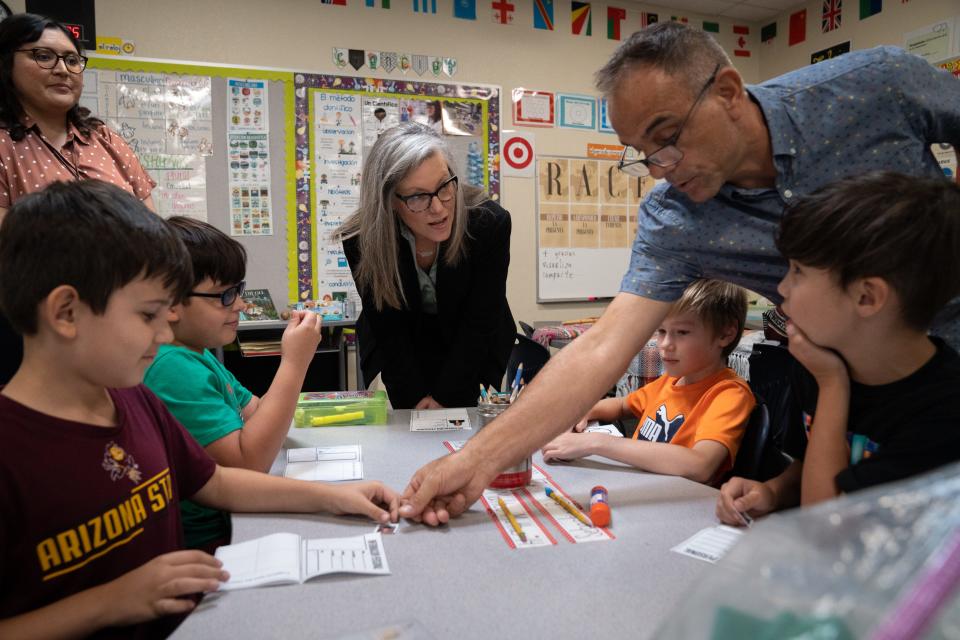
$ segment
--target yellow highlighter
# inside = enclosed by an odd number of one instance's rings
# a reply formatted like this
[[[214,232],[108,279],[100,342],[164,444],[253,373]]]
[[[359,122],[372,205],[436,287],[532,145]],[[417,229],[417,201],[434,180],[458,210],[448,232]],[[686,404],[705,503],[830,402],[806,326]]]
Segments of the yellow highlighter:
[[[310,423],[311,426],[322,426],[336,424],[340,424],[357,420],[361,420],[365,418],[365,411],[355,411],[338,414],[325,416],[319,416],[311,418]]]

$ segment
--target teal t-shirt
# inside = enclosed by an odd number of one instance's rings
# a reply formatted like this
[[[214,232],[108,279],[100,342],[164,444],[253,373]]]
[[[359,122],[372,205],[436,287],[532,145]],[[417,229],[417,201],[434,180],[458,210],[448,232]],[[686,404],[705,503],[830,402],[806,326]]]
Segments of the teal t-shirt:
[[[211,443],[243,427],[241,412],[253,397],[209,350],[199,353],[183,347],[162,344],[152,365],[147,369],[144,382],[164,403],[177,420],[205,447]],[[230,518],[228,513],[201,506],[189,500],[183,500],[180,505],[187,548],[198,548],[212,541],[230,536]]]

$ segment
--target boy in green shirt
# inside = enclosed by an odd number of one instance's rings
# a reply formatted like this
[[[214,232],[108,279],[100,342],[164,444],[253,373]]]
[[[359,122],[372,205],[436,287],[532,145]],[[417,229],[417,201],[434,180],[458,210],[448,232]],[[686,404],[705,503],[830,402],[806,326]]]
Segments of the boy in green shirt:
[[[155,360],[146,373],[144,382],[220,465],[267,472],[284,442],[307,370],[320,340],[320,315],[309,312],[295,312],[282,336],[280,365],[271,386],[262,398],[255,396],[238,382],[210,350],[231,343],[235,338],[240,312],[245,305],[242,299],[247,255],[240,244],[209,224],[185,217],[173,217],[166,221],[187,247],[193,264],[194,285],[184,301],[172,307],[170,321],[174,336],[173,344],[161,346]],[[186,546],[211,551],[230,540],[230,519],[228,513],[211,509],[183,500],[181,506]]]

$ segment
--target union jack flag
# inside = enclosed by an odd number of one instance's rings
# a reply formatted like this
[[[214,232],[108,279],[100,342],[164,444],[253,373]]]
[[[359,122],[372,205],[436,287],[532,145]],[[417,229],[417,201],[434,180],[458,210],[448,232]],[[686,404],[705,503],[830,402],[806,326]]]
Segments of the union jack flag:
[[[822,9],[822,32],[825,33],[838,29],[841,25],[842,11],[842,0],[823,0]]]

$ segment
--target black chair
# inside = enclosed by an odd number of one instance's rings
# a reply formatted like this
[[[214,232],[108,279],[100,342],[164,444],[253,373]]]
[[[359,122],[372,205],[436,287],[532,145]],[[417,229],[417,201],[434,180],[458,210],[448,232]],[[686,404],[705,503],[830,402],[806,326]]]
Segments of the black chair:
[[[534,327],[522,321],[518,321],[518,325],[519,325],[524,335],[528,338],[532,338],[534,331]]]
[[[517,333],[515,343],[507,367],[507,373],[506,383],[509,388],[515,377],[519,364],[523,362],[523,371],[521,376],[525,383],[529,384],[535,376],[550,358],[550,353],[547,348],[525,336]]]
[[[756,399],[756,405],[750,417],[732,470],[731,475],[759,481],[764,481],[779,475],[790,462],[780,451],[774,442],[769,412],[766,404],[761,397],[755,395]]]

